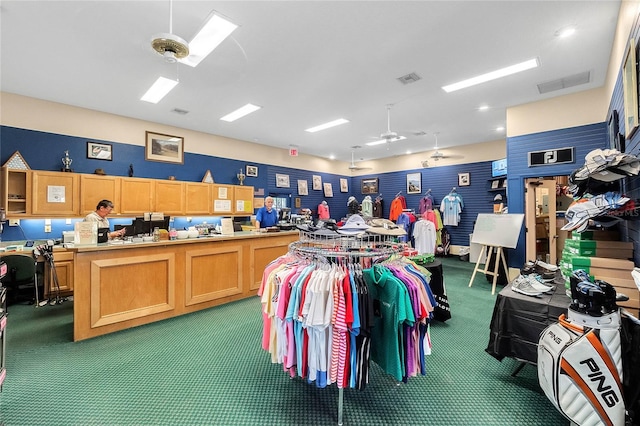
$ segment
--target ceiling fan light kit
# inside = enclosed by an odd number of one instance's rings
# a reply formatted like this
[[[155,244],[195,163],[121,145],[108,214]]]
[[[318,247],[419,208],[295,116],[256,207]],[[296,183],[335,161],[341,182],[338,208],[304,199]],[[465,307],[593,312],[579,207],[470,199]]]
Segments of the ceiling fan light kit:
[[[186,58],[189,54],[189,46],[187,42],[180,37],[176,35],[168,33],[161,33],[152,37],[151,44],[152,48],[159,54],[164,57],[165,60],[170,63],[174,63],[179,59]]]

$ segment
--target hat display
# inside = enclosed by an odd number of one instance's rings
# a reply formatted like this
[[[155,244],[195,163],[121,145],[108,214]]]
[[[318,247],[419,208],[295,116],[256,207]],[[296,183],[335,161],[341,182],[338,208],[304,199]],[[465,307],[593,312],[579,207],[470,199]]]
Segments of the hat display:
[[[353,235],[361,233],[368,229],[369,225],[366,224],[364,220],[361,215],[354,214],[348,218],[344,225],[338,229],[339,234]]]
[[[102,168],[98,168],[94,170],[94,174],[99,175],[104,175],[102,176],[106,175],[106,173]]]
[[[496,202],[500,202],[503,201],[503,198],[501,194],[497,194],[494,198],[493,200]]]
[[[367,229],[367,233],[381,235],[398,236],[402,236],[407,234],[405,230],[393,222],[387,219],[376,218],[369,221],[370,226],[371,227]]]

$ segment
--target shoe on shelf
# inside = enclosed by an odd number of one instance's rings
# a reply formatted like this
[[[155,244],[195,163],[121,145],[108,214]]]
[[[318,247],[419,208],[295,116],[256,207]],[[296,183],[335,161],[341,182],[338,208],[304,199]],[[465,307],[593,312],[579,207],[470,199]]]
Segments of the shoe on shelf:
[[[551,293],[555,290],[555,286],[550,286],[546,284],[542,278],[538,275],[534,274],[531,274],[526,276],[526,277],[533,288],[543,293]]]
[[[534,288],[531,283],[529,279],[525,276],[519,275],[512,283],[511,287],[513,291],[529,296],[534,296],[532,297],[541,296],[542,292]]]
[[[543,268],[538,266],[534,263],[528,261],[521,269],[521,274],[523,275],[536,274],[541,276],[544,280],[551,281],[555,278],[556,273],[553,271],[548,271]]]
[[[540,260],[537,260],[534,264],[542,268],[543,268],[548,271],[554,272],[558,270],[558,266],[547,263]]]

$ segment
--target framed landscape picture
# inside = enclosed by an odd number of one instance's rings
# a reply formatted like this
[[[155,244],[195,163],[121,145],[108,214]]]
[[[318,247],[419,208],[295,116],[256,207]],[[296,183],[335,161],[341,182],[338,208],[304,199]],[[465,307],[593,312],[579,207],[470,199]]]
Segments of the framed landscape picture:
[[[378,193],[378,178],[370,178],[366,179],[362,179],[361,184],[361,193],[364,194],[374,194]]]
[[[179,164],[184,164],[184,138],[170,135],[146,131],[145,160]]]
[[[421,193],[421,173],[409,173],[411,174],[407,174],[407,194],[417,194]]]

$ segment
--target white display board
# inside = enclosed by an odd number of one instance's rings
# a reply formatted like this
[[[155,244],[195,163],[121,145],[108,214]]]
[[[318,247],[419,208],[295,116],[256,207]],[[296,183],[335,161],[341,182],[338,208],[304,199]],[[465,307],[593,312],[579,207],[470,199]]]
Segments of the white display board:
[[[524,214],[479,214],[474,227],[471,243],[508,248],[516,248],[518,239],[524,218]]]

